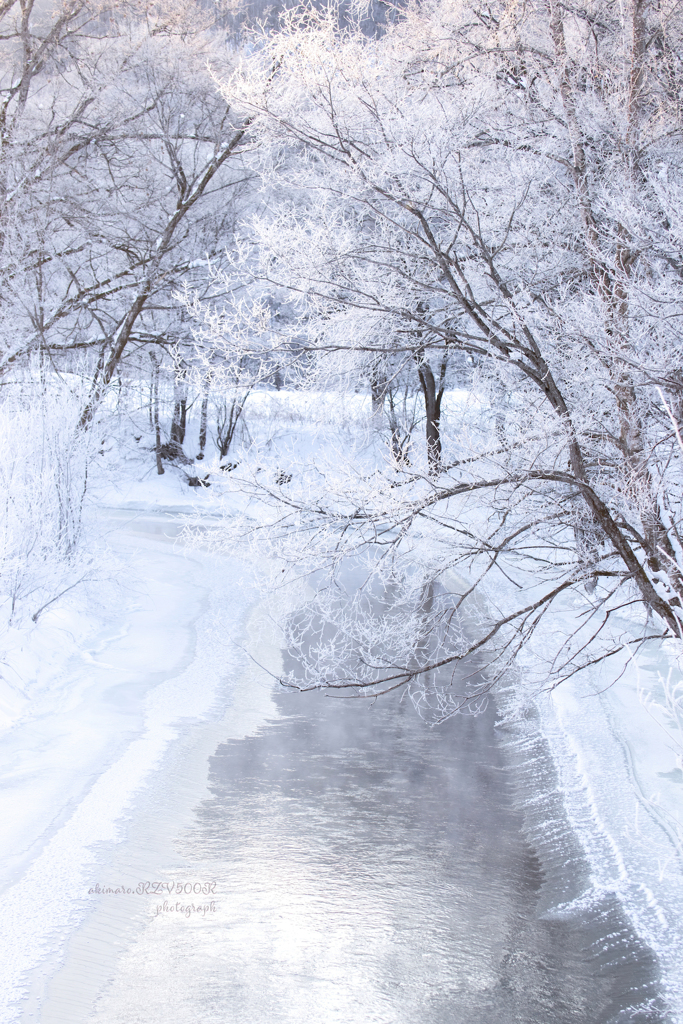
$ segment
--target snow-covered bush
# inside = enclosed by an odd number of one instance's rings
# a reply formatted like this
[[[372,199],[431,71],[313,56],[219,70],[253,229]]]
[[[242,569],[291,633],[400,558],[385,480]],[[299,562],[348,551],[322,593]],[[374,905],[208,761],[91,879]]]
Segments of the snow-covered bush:
[[[0,606],[3,620],[19,622],[31,618],[35,621],[45,608],[88,576],[91,569],[89,556],[83,545],[84,511],[87,491],[88,469],[95,438],[77,427],[83,395],[80,378],[52,376],[36,379],[4,380],[0,395]]]

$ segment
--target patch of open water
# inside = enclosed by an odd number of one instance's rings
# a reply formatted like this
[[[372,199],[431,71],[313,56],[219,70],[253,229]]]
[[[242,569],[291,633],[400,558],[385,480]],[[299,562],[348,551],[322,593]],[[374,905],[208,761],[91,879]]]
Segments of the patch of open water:
[[[217,910],[187,918],[166,901],[125,951],[92,1019],[101,1024],[217,1022],[256,1024],[267,1022],[426,1024],[551,1024],[664,1021],[667,1016],[659,998],[655,958],[636,938],[613,895],[555,910],[556,903],[569,904],[589,885],[587,867],[563,817],[559,800],[548,822],[542,861],[527,837],[528,816],[523,813],[525,774],[519,755],[496,727],[492,710],[478,717],[459,716],[435,729],[428,728],[408,705],[390,699],[374,703],[334,699],[315,692],[274,696],[278,714],[254,735],[220,744],[210,764],[211,796],[197,808],[195,821],[179,839],[178,852],[196,876],[215,880]],[[533,750],[535,787],[553,791],[553,766],[537,743]]]

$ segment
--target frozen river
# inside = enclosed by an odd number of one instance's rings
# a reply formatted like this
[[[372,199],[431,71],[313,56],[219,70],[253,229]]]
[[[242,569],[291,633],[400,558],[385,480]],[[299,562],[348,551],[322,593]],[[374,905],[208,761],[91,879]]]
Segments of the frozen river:
[[[202,598],[203,558],[188,562],[169,544],[151,538],[157,526],[138,522],[158,579],[184,573],[185,586],[192,586],[192,631],[186,621],[187,642],[164,702],[156,698],[167,682],[155,680],[146,714],[160,717],[168,741],[131,787],[113,835],[94,832],[69,848],[82,867],[61,893],[81,908],[52,930],[25,981],[27,988],[13,1019],[25,1021],[112,1024],[370,1024],[552,1024],[662,1021],[656,960],[634,935],[613,894],[585,900],[589,872],[563,814],[551,760],[532,719],[523,731],[496,727],[493,709],[478,718],[458,717],[433,730],[394,697],[375,703],[331,699],[320,694],[277,694],[267,676],[241,662],[205,656],[196,639],[214,623],[222,601],[235,599],[237,584],[228,573]],[[263,657],[274,641],[246,589],[242,591],[247,613],[232,615],[235,633]],[[206,711],[194,717],[181,702],[195,686]],[[145,739],[133,710],[128,710],[130,735]],[[213,701],[203,691],[211,672],[218,680]],[[132,705],[130,689],[118,694]]]

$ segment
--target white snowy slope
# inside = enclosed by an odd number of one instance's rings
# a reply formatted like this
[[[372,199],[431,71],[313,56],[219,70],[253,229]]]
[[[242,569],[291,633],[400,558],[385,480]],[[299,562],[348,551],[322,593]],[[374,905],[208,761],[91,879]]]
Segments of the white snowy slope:
[[[98,866],[107,850],[125,839],[129,811],[154,775],[170,745],[194,723],[222,716],[240,657],[234,645],[254,595],[243,581],[243,565],[174,546],[173,524],[167,513],[108,513],[109,540],[126,571],[114,605],[87,610],[73,602],[40,618],[39,625],[9,652],[16,685],[10,689],[0,747],[0,873],[3,912],[0,918],[0,1021],[24,1019],[27,994],[36,992],[38,974],[46,981],[59,962],[68,938],[98,897],[89,891],[100,882]],[[241,728],[250,730],[249,708],[242,710]],[[235,629],[226,635],[226,621]]]
[[[568,682],[538,699],[541,723],[555,761],[567,811],[586,852],[592,871],[594,891],[585,894],[586,900],[608,890],[617,893],[641,938],[656,952],[661,966],[663,989],[674,1021],[683,1021],[683,772],[681,768],[683,737],[680,714],[681,670],[674,653],[655,642],[623,667],[623,675],[615,681],[615,666]]]

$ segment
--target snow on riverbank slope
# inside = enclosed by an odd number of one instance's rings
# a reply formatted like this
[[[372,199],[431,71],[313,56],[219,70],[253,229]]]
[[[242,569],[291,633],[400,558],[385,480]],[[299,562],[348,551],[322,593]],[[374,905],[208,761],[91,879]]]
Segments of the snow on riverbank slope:
[[[674,653],[652,643],[624,668],[622,677],[609,686],[618,671],[613,664],[608,672],[587,674],[537,699],[542,727],[555,760],[567,812],[586,852],[592,870],[593,892],[585,893],[586,900],[612,890],[620,898],[639,935],[658,954],[664,990],[674,1021],[683,1021],[683,773],[681,769],[681,721],[676,715],[676,689],[682,675]]]
[[[224,714],[225,684],[240,660],[229,637],[217,630],[216,623],[229,621],[238,638],[245,613],[254,599],[240,563],[174,547],[172,518],[167,514],[105,513],[103,523],[119,565],[119,586],[107,606],[85,608],[83,594],[46,615],[34,629],[16,635],[7,656],[14,673],[16,699],[6,702],[5,728],[0,735],[0,877],[3,905],[0,928],[0,1021],[19,1020],[22,993],[35,984],[35,969],[51,972],[70,933],[94,903],[88,891],[98,880],[99,852],[125,839],[126,820],[137,795],[147,786],[170,744],[192,723]]]

